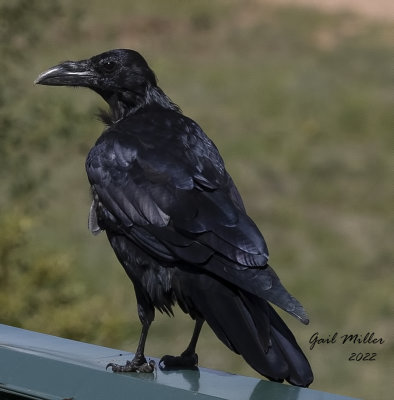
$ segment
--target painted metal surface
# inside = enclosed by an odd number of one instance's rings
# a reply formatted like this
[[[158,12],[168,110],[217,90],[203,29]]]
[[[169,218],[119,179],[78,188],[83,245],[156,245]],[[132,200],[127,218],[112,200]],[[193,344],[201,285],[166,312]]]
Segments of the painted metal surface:
[[[29,331],[0,324],[0,399],[2,393],[18,394],[21,398],[59,400],[86,400],[131,399],[146,400],[155,399],[166,400],[187,399],[204,400],[212,399],[235,400],[255,400],[259,399],[282,400],[350,400],[351,398],[313,390],[295,387],[203,368],[192,370],[162,371],[158,369],[152,374],[133,373],[117,374],[105,370],[105,366],[110,362],[123,363],[133,358],[133,354],[114,349],[94,345]]]

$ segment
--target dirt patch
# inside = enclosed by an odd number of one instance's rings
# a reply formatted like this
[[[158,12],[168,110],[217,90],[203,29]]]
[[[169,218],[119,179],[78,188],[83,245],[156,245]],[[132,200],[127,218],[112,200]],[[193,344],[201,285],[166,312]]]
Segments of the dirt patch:
[[[394,2],[391,0],[260,0],[270,2],[274,4],[279,4],[288,5],[286,4],[305,6],[310,6],[321,9],[328,12],[335,12],[348,11],[365,16],[370,18],[394,21]]]

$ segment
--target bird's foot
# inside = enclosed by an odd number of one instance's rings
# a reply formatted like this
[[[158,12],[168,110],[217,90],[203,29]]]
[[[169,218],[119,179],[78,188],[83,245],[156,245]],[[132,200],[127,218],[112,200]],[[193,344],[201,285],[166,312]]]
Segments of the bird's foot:
[[[155,367],[155,361],[151,359],[148,363],[145,357],[141,359],[135,359],[131,361],[127,361],[125,365],[121,365],[113,363],[109,363],[106,367],[107,370],[110,366],[111,367],[113,372],[130,372],[147,373],[151,373],[154,371]]]
[[[195,353],[183,353],[179,356],[164,355],[159,362],[159,367],[162,369],[187,369],[196,368],[198,364],[198,355]]]

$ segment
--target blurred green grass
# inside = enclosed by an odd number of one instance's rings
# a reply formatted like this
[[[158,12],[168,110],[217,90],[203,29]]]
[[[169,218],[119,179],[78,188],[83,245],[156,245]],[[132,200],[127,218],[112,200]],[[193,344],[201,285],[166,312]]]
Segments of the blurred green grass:
[[[367,398],[390,398],[389,373],[393,355],[393,303],[391,271],[392,259],[392,191],[389,183],[392,127],[390,72],[392,26],[346,13],[328,14],[307,8],[275,5],[257,1],[147,1],[143,2],[117,1],[116,6],[103,0],[80,2],[73,0],[48,19],[40,43],[22,64],[15,63],[14,77],[24,88],[23,96],[14,93],[14,105],[4,106],[22,129],[31,128],[31,136],[25,135],[21,143],[31,160],[29,170],[38,183],[28,200],[37,206],[32,229],[26,231],[26,252],[35,255],[45,249],[54,253],[53,258],[67,260],[64,275],[71,281],[64,286],[79,294],[68,308],[55,307],[45,311],[35,310],[35,317],[16,322],[25,327],[134,351],[140,330],[132,287],[112,253],[104,234],[94,238],[87,231],[87,214],[90,202],[84,162],[87,151],[102,130],[101,124],[93,118],[97,108],[106,106],[93,93],[55,88],[32,87],[32,82],[38,73],[62,60],[86,57],[111,48],[123,47],[136,49],[144,55],[158,76],[161,87],[191,117],[197,121],[218,146],[243,197],[250,215],[261,229],[268,243],[272,264],[288,289],[302,301],[311,316],[308,328],[282,313],[311,362],[315,375],[314,389]],[[189,339],[193,323],[179,311],[173,320],[158,314],[150,333],[146,353],[153,356],[182,352]],[[227,349],[205,327],[198,348],[201,365],[253,376],[258,376],[245,362]],[[386,340],[382,346],[321,345],[310,352],[308,340],[316,330],[322,334],[374,332]],[[377,362],[352,363],[347,359],[351,352],[377,351]],[[4,188],[22,181],[23,175],[15,166],[6,170]],[[52,171],[42,178],[37,172],[47,169]],[[21,283],[25,291],[34,284]]]

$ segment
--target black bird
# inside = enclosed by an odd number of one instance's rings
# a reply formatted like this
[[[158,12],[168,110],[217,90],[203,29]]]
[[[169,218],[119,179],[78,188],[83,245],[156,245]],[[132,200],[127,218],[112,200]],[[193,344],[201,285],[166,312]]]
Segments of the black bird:
[[[218,150],[196,122],[183,115],[181,111],[158,86],[155,75],[141,55],[133,50],[119,49],[109,51],[81,61],[67,61],[51,68],[40,75],[35,82],[42,85],[87,87],[102,96],[109,106],[109,112],[101,116],[107,127],[88,154],[86,168],[93,199],[89,216],[89,229],[94,234],[105,231],[113,250],[134,285],[142,331],[135,357],[125,365],[109,364],[114,372],[142,371],[151,372],[155,366],[153,362],[148,363],[144,355],[145,340],[156,310],[170,314],[176,303],[197,322],[190,343],[180,357],[164,356],[159,363],[161,367],[192,367],[197,365],[196,343],[205,320],[221,341],[234,352],[242,355],[248,364],[270,380],[281,382],[285,380],[294,385],[307,386],[313,381],[313,375],[309,364],[291,332],[270,304],[275,304],[307,325],[309,321],[303,307],[282,285],[278,277],[268,263],[268,250],[263,236],[247,214],[240,195],[225,167]]]

